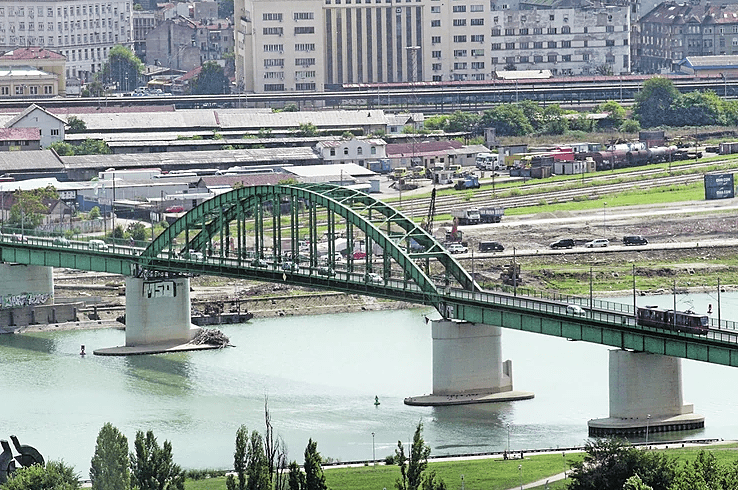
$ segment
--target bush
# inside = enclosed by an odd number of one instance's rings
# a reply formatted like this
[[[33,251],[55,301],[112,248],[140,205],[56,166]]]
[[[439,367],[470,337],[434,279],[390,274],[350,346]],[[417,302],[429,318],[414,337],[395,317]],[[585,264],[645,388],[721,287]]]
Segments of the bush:
[[[623,122],[619,129],[622,132],[634,133],[640,131],[641,129],[640,123],[636,120],[630,119]]]

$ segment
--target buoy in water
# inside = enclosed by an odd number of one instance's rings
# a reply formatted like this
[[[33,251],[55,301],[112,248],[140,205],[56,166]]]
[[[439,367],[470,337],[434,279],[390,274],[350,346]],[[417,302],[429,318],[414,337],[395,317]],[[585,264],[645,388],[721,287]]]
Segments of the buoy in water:
[[[376,406],[380,405],[380,403],[378,399],[378,396],[375,396],[375,398],[374,405]]]
[[[81,345],[80,356],[85,356],[86,354],[85,350],[85,346],[83,345]]]

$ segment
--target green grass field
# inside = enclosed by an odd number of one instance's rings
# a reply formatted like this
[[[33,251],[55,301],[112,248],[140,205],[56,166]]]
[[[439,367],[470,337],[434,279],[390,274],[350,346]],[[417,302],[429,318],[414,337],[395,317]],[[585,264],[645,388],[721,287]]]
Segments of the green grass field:
[[[569,469],[570,463],[583,459],[584,453],[567,453],[564,457],[561,453],[526,455],[523,460],[505,460],[494,458],[448,461],[431,461],[428,466],[428,470],[433,470],[439,478],[444,480],[450,489],[460,489],[463,474],[465,490],[504,490],[518,487],[521,482],[525,484],[551,477]],[[400,475],[398,467],[381,465],[344,468],[326,468],[324,472],[328,486],[332,490],[390,490],[395,489],[395,482]],[[709,447],[675,447],[664,450],[671,456],[678,459],[682,464],[688,461],[694,461],[700,450],[710,451],[716,458],[719,464],[732,464],[738,461],[738,443],[714,445]],[[222,490],[226,488],[225,476],[202,480],[186,480],[185,490]],[[566,488],[567,479],[549,483],[549,490],[558,490]],[[545,484],[537,488],[544,488]]]

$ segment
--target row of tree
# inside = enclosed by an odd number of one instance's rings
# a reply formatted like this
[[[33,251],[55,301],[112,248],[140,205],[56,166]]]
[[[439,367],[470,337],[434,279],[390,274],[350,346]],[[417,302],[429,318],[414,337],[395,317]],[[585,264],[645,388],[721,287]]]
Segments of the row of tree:
[[[184,490],[185,472],[173,462],[172,445],[166,440],[161,447],[152,431],[138,431],[134,443],[134,451],[129,453],[127,437],[109,422],[99,430],[89,472],[93,490]],[[275,434],[267,404],[265,400],[265,435],[242,426],[236,432],[233,471],[226,478],[227,490],[328,490],[322,466],[323,460],[317,449],[317,442],[310,439],[304,452],[304,463],[301,468],[296,461],[287,462],[286,446],[281,438]],[[446,484],[437,478],[434,472],[426,472],[431,449],[422,438],[422,422],[418,422],[409,455],[404,454],[404,446],[400,440],[394,455],[387,458],[386,463],[399,465],[401,475],[396,482],[397,490],[429,490],[446,490]],[[51,461],[43,465],[35,465],[14,471],[0,490],[69,490],[80,488],[79,477],[72,468],[61,462]]]

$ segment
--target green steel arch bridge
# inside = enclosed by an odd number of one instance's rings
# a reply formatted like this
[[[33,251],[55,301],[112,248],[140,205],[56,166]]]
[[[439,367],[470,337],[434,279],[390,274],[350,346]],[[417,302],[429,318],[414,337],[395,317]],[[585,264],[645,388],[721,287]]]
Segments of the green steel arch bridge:
[[[138,277],[159,277],[202,274],[287,284],[399,300],[434,307],[443,318],[480,323],[632,350],[738,367],[738,325],[732,322],[711,323],[709,333],[702,335],[637,325],[633,305],[514,289],[483,290],[434,236],[392,206],[362,192],[327,184],[287,184],[271,186],[242,187],[217,196],[188,211],[144,248],[114,245],[105,250],[91,250],[86,242],[55,243],[49,238],[0,235],[0,260],[4,262],[105,272]],[[576,304],[586,309],[586,316],[569,313],[566,306]]]

